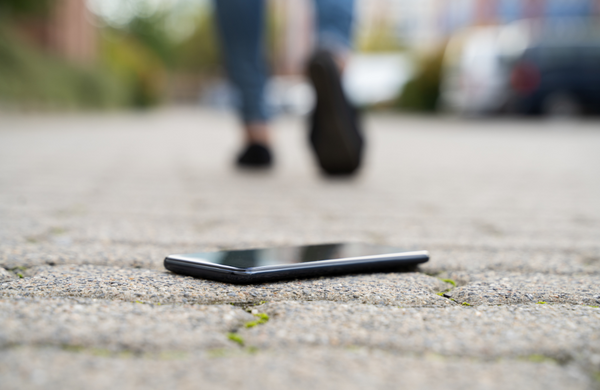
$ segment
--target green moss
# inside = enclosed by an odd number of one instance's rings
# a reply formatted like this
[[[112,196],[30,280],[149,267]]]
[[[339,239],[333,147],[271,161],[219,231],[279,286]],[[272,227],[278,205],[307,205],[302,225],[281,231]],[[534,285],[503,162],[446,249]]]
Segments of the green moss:
[[[24,274],[21,272],[18,271],[23,271],[27,270],[27,267],[21,266],[17,266],[9,269],[8,270],[13,272],[14,273],[20,278],[24,278]]]
[[[585,306],[592,308],[600,308],[600,306],[586,305]]]
[[[554,359],[540,354],[534,354],[523,357],[523,360],[526,360],[530,362],[537,363],[542,363],[547,362],[556,363],[558,362]]]
[[[443,292],[438,292],[437,295],[442,296],[446,293]]]
[[[244,346],[244,342],[243,338],[239,335],[235,333],[228,333],[227,336],[228,339],[240,345],[240,346]]]
[[[458,286],[457,285],[455,281],[451,279],[442,279],[440,278],[441,281],[447,283],[451,284],[454,287]]]
[[[125,351],[117,353],[111,352],[109,349],[90,347],[86,347],[74,345],[62,345],[62,350],[73,353],[83,353],[91,355],[100,357],[119,356],[129,352]]]
[[[548,303],[544,301],[541,301],[537,302],[537,304],[546,304]]]
[[[84,348],[80,346],[68,345],[62,345],[61,347],[64,351],[78,353],[83,351],[84,349]]]
[[[466,302],[463,302],[462,305],[465,306],[470,306],[472,305]]]
[[[61,235],[66,233],[67,231],[65,228],[61,227],[53,227],[49,229],[49,234],[54,235]]]
[[[246,328],[251,328],[264,323],[268,322],[269,318],[269,316],[265,313],[258,313],[253,315],[258,318],[257,320],[248,322],[245,325]]]

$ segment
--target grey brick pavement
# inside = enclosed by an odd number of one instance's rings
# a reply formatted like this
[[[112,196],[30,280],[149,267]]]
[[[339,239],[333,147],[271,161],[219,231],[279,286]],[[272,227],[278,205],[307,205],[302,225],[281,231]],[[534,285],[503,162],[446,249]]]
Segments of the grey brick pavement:
[[[229,115],[184,109],[170,109],[149,113],[11,115],[0,116],[0,382],[3,388],[268,388],[316,388],[585,389],[600,388],[600,129],[595,122],[483,121],[402,117],[380,114],[368,117],[368,154],[364,170],[354,179],[327,180],[318,173],[309,154],[301,121],[287,118],[276,122],[276,168],[270,173],[238,172],[230,164],[238,146],[236,123]],[[430,250],[432,260],[415,273],[358,275],[237,287],[174,275],[163,270],[162,261],[166,254],[229,248],[328,242],[359,241]],[[268,323],[251,325],[258,313],[270,315]]]

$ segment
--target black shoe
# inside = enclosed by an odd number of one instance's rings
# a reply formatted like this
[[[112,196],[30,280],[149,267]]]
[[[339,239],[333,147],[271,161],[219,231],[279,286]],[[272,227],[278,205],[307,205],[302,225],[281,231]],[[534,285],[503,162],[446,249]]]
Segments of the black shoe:
[[[332,54],[327,51],[322,50],[316,52],[311,58],[308,64],[307,73],[315,89],[317,99],[315,108],[311,116],[311,122],[310,140],[319,164],[325,173],[332,175],[346,175],[354,173],[360,166],[364,144],[356,109],[349,103],[343,90],[341,76]]]
[[[245,150],[239,155],[237,161],[237,165],[241,167],[256,168],[269,168],[272,164],[272,156],[269,148],[261,144],[254,143],[247,146]]]

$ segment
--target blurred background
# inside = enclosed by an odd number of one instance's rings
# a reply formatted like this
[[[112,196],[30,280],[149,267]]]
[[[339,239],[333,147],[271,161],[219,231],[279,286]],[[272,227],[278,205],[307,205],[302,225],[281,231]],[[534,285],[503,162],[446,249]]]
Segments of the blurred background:
[[[600,108],[600,0],[357,0],[356,51],[349,63],[344,82],[353,101],[364,107],[412,112],[451,112],[468,116],[515,114],[563,116],[597,115]],[[236,104],[236,96],[225,79],[213,25],[211,2],[206,0],[0,0],[0,111],[102,110],[151,107],[163,104],[199,105],[228,109]],[[312,48],[312,1],[270,0],[267,30],[269,58],[273,76],[268,89],[269,102],[278,113],[304,114],[311,108],[313,96],[302,75],[304,61]]]

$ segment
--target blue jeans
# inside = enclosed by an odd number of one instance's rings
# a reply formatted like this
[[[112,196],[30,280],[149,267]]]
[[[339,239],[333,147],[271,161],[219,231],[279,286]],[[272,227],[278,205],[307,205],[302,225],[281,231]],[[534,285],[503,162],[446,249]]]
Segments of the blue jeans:
[[[268,68],[266,63],[264,39],[265,0],[214,0],[216,18],[226,67],[229,78],[240,93],[241,103],[240,112],[242,119],[245,123],[267,122],[270,115],[267,107],[265,95],[265,87],[268,75]],[[318,46],[334,50],[349,50],[351,46],[351,38],[354,10],[354,0],[314,0],[317,18],[316,22]]]

